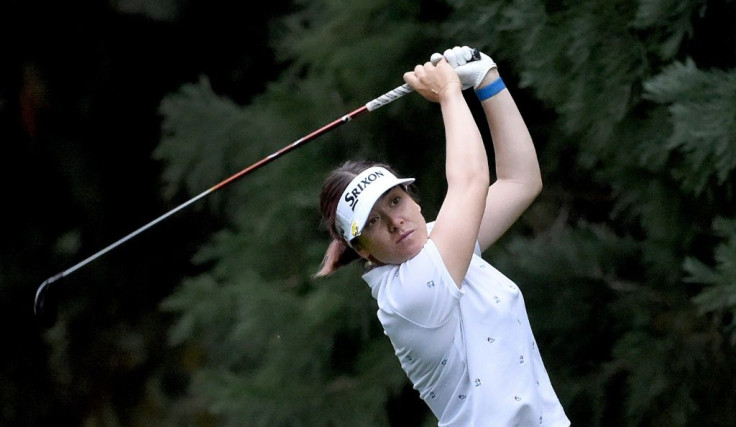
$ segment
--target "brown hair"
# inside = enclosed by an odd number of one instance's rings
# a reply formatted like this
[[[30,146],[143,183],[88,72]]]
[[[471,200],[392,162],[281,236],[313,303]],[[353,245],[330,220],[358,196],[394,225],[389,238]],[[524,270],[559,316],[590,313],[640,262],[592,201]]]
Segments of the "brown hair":
[[[335,217],[338,203],[342,194],[353,179],[367,168],[374,166],[381,166],[398,176],[388,165],[364,160],[349,160],[329,173],[323,184],[320,196],[320,208],[323,226],[329,231],[332,240],[327,249],[320,268],[314,276],[318,278],[328,276],[333,273],[339,268],[361,258],[345,241],[338,232],[335,226]]]

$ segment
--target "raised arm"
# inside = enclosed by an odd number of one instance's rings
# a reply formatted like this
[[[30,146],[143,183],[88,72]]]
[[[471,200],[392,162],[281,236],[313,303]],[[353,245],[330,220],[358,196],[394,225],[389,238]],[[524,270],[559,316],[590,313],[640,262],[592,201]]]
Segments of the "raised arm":
[[[487,196],[478,238],[481,249],[486,249],[507,231],[538,195],[542,187],[541,175],[535,149],[527,127],[513,98],[501,79],[495,63],[490,57],[466,46],[446,50],[443,55],[435,54],[431,57],[434,62],[444,57],[456,70],[465,88],[473,87],[480,100],[492,136],[495,158],[496,180],[490,187]]]
[[[455,284],[460,287],[467,272],[481,224],[486,203],[490,180],[487,157],[480,132],[461,91],[462,87],[457,74],[447,62],[443,60],[434,65],[430,62],[416,67],[414,72],[404,74],[405,81],[426,98],[440,104],[445,131],[446,143],[446,173],[448,188],[430,237],[436,246]]]
[[[491,133],[495,156],[496,181],[491,185],[487,195],[483,217],[478,238],[482,250],[486,249],[505,233],[530,205],[542,189],[542,180],[538,160],[531,136],[519,110],[508,89],[503,88],[496,94],[481,102]],[[498,70],[494,68],[490,70],[479,87],[480,92],[494,84],[498,87],[503,87]]]

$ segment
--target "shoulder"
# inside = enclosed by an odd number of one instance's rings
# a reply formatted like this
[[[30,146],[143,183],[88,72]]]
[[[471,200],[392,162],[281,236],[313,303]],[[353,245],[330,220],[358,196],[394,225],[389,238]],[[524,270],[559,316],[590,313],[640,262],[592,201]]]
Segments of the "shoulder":
[[[479,256],[481,256],[482,252],[482,250],[478,241],[476,240],[475,246],[474,249],[474,253]],[[427,223],[427,226],[428,234],[431,234],[431,232],[434,226],[436,221],[432,221],[432,222]]]
[[[393,313],[413,322],[425,326],[435,326],[446,320],[448,314],[465,292],[455,285],[443,263],[436,246],[429,240],[417,256],[399,265],[377,267],[362,276],[371,288],[373,297],[377,300],[380,309],[387,313]]]

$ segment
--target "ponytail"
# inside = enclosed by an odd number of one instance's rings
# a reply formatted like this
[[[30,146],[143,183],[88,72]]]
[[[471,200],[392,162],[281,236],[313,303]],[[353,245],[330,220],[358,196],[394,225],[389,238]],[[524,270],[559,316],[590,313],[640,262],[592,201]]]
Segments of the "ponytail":
[[[339,269],[339,268],[348,264],[355,260],[360,259],[360,256],[351,248],[346,245],[343,240],[333,238],[327,249],[319,270],[314,276],[316,278],[320,278],[327,277]]]

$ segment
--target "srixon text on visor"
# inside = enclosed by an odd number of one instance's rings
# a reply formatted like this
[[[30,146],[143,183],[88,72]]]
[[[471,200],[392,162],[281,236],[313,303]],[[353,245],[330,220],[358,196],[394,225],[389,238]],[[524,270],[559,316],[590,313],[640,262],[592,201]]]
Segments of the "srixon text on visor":
[[[377,179],[384,176],[383,172],[377,171],[372,173],[360,181],[354,189],[350,192],[345,195],[345,201],[349,203],[352,211],[354,211],[355,205],[357,204],[359,195],[366,187]]]

